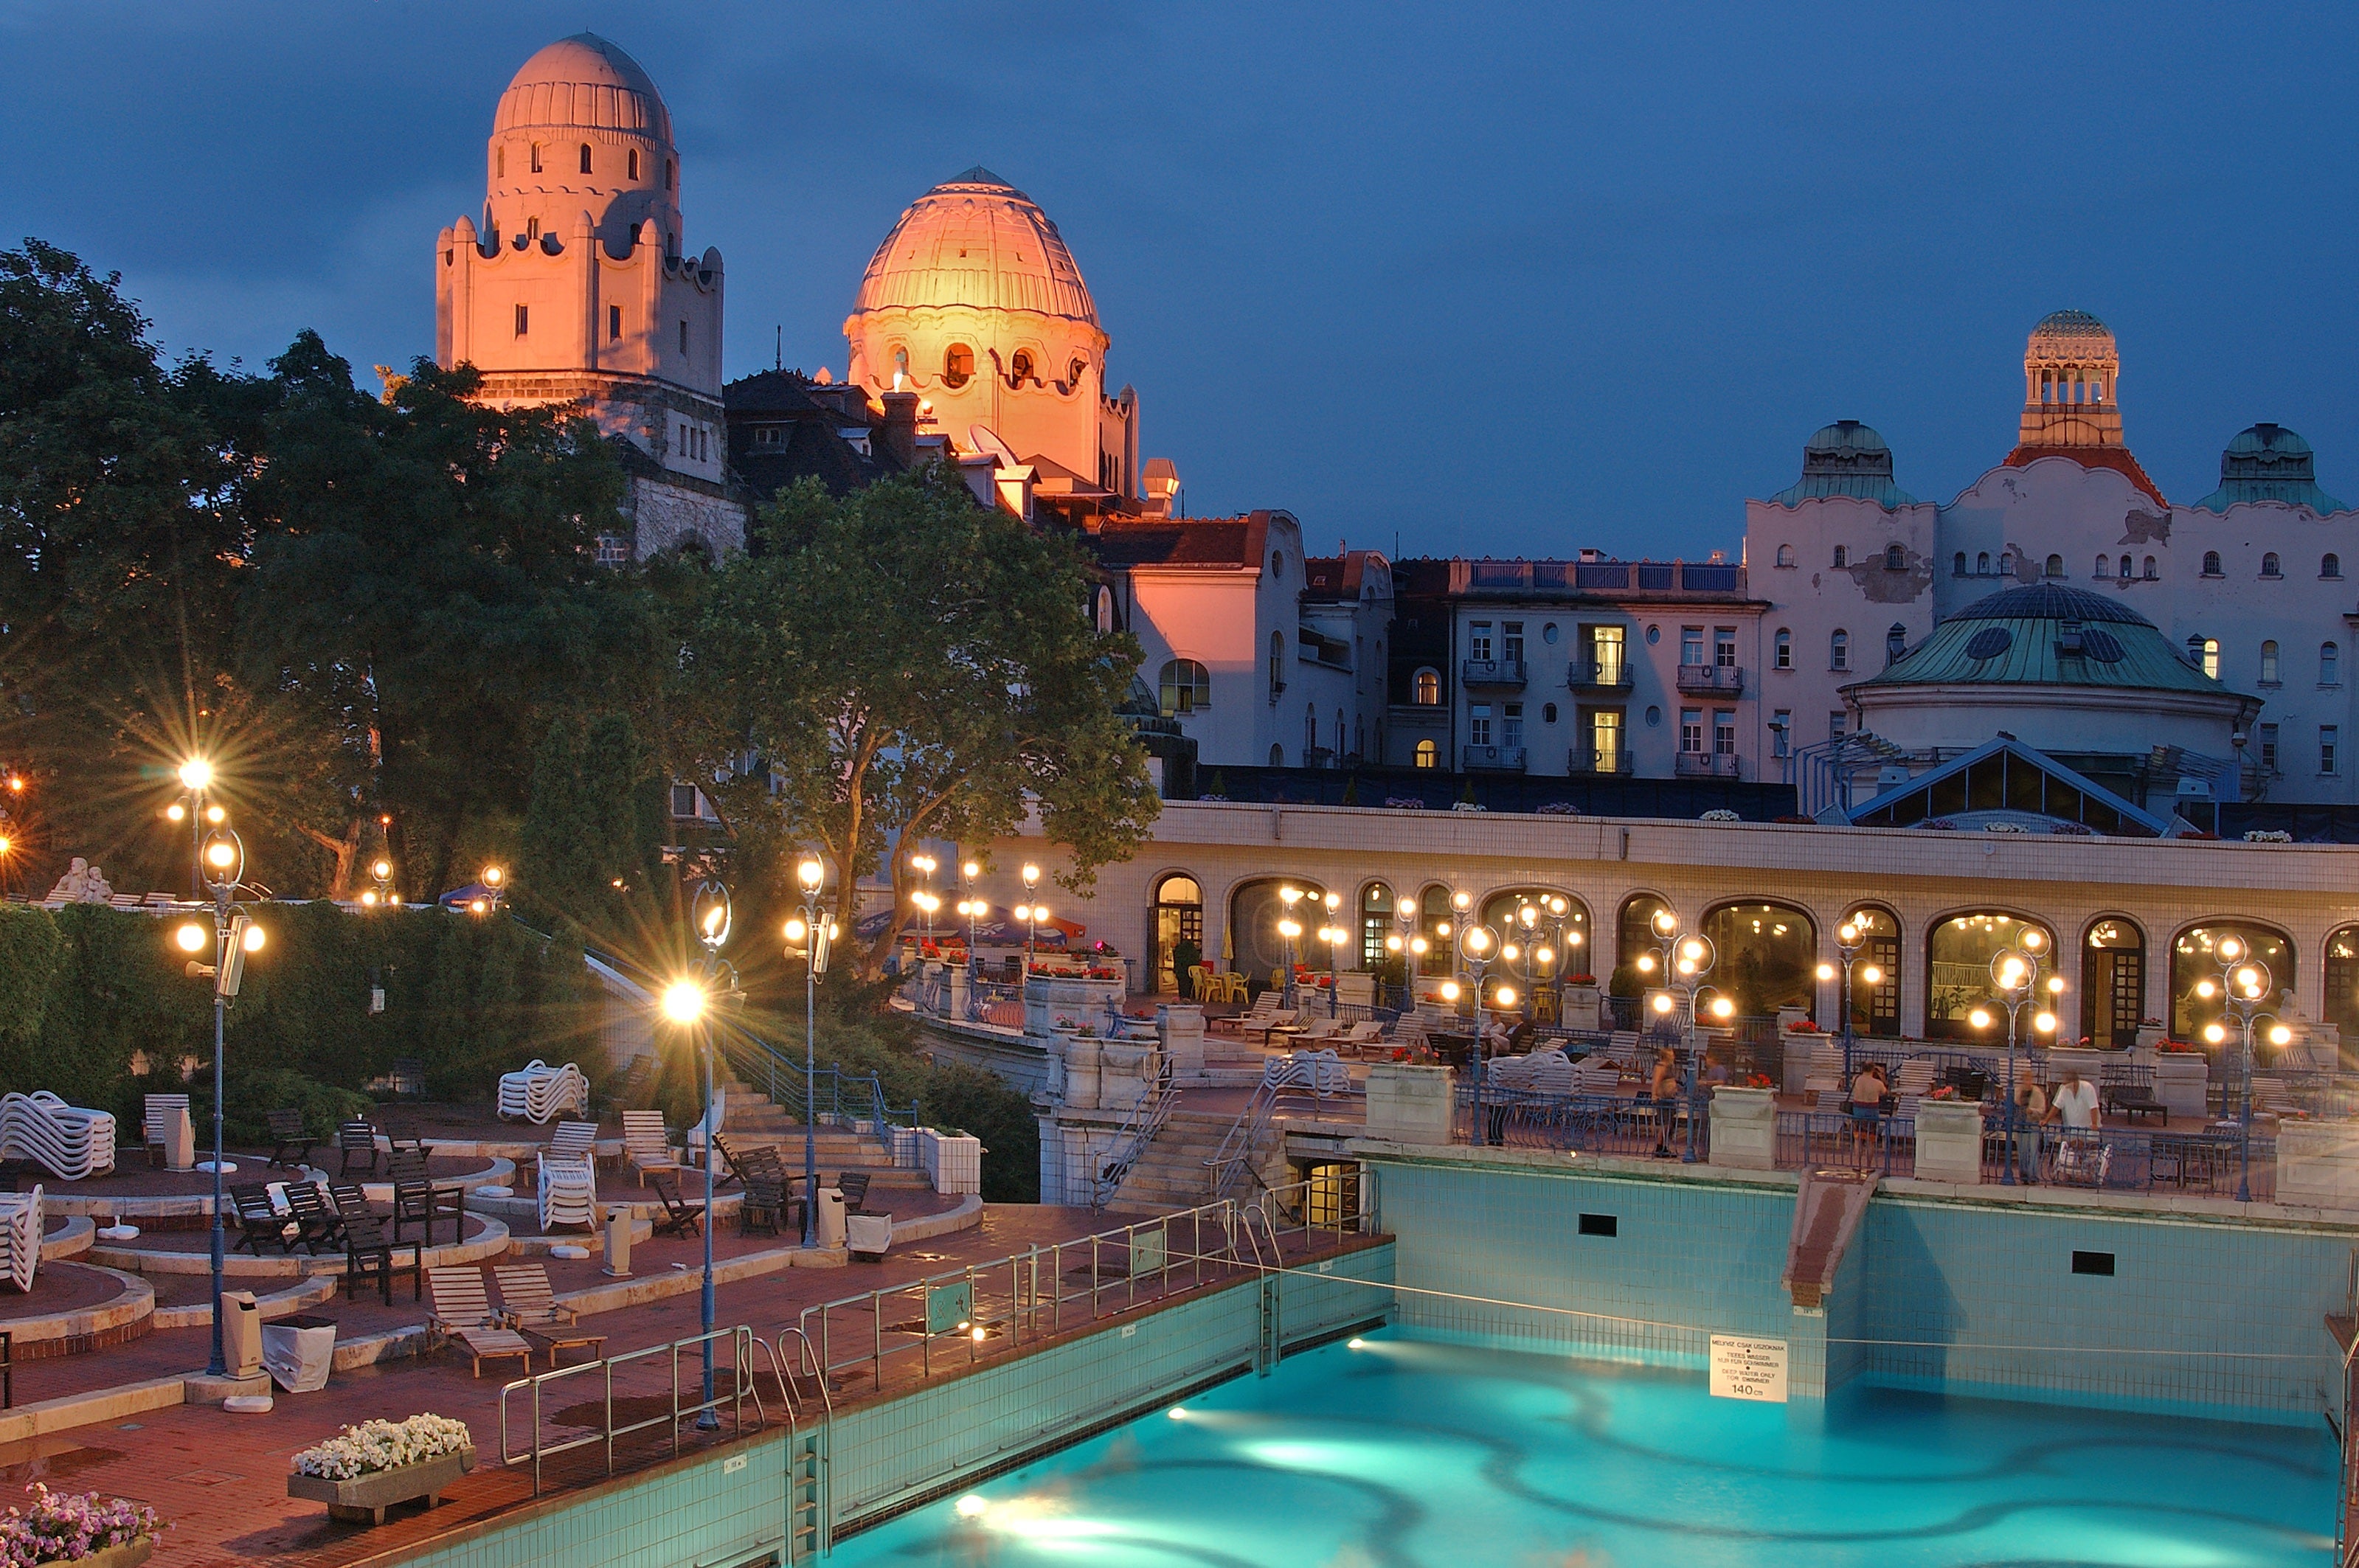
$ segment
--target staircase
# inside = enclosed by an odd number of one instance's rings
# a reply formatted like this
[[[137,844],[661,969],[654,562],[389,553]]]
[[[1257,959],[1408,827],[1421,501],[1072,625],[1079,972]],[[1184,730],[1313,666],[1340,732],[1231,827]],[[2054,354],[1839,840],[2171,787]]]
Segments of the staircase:
[[[777,1145],[790,1173],[802,1169],[804,1133],[801,1124],[760,1089],[739,1079],[725,1065],[716,1063],[714,1086],[725,1097],[722,1135],[738,1148]],[[845,1127],[821,1126],[816,1138],[818,1165],[824,1173],[855,1169],[871,1173],[873,1188],[928,1189],[928,1181],[922,1170],[895,1168],[889,1147],[874,1137],[861,1135]]]
[[[1195,1111],[1175,1108],[1158,1133],[1135,1162],[1107,1206],[1125,1211],[1159,1211],[1196,1206],[1212,1198],[1212,1173],[1207,1164],[1218,1152],[1235,1122],[1234,1113]],[[1283,1139],[1274,1139],[1256,1152],[1255,1168],[1266,1184],[1280,1184],[1284,1173]]]

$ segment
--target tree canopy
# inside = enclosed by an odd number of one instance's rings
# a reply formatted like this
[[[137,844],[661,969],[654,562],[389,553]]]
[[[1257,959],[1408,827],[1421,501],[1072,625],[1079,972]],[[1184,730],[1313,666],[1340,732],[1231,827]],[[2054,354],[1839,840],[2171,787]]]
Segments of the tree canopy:
[[[1127,633],[1100,634],[1090,617],[1086,557],[1071,541],[977,503],[954,470],[937,465],[836,499],[813,481],[786,490],[760,515],[762,553],[727,559],[715,569],[686,632],[670,709],[677,752],[722,802],[735,838],[775,885],[782,885],[794,845],[816,847],[836,871],[838,918],[851,930],[860,879],[884,869],[893,891],[896,917],[858,956],[863,972],[874,975],[908,917],[910,868],[887,847],[929,838],[975,845],[1011,832],[1034,810],[1048,836],[1069,849],[1064,885],[1084,889],[1101,864],[1126,857],[1144,838],[1158,806],[1141,752],[1117,711],[1141,657]]]

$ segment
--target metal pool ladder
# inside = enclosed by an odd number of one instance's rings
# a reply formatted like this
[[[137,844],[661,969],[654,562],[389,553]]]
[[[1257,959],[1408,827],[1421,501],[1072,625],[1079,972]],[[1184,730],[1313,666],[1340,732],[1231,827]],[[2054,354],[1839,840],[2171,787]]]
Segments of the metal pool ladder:
[[[828,1376],[803,1328],[789,1325],[777,1336],[773,1366],[780,1381],[788,1423],[787,1509],[784,1559],[787,1565],[814,1562],[832,1553],[832,1476],[829,1450],[832,1423],[832,1402]],[[807,1428],[802,1425],[788,1367],[807,1367],[823,1405],[818,1425]],[[789,1336],[801,1346],[799,1357],[788,1355]]]

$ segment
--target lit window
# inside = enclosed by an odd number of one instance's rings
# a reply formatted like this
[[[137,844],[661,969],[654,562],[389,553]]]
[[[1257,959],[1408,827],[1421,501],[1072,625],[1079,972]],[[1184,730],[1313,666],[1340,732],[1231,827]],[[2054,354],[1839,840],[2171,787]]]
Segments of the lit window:
[[[1417,743],[1414,752],[1414,766],[1419,769],[1436,769],[1439,762],[1439,753],[1436,742],[1430,739],[1420,741]]]
[[[1435,706],[1441,701],[1439,671],[1430,667],[1423,667],[1416,672],[1413,684],[1414,702],[1421,706]]]
[[[971,347],[962,343],[954,343],[946,350],[942,380],[945,385],[954,390],[962,387],[972,378],[973,372],[973,354]]]

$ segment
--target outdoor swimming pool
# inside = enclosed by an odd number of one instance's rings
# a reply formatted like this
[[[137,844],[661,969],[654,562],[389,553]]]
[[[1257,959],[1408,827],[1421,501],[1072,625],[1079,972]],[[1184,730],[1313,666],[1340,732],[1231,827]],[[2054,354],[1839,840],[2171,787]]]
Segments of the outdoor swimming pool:
[[[1710,1399],[1702,1376],[1384,1335],[1291,1357],[1270,1379],[1242,1378],[1157,1414],[841,1543],[832,1561],[845,1564],[1192,1564],[1281,1568],[1450,1568],[1474,1563],[1549,1568],[1871,1565],[1879,1568],[2270,1568],[2325,1565],[2332,1550],[2335,1451],[2326,1427],[2254,1424],[1866,1389],[1840,1395],[1821,1423],[1793,1407]]]

